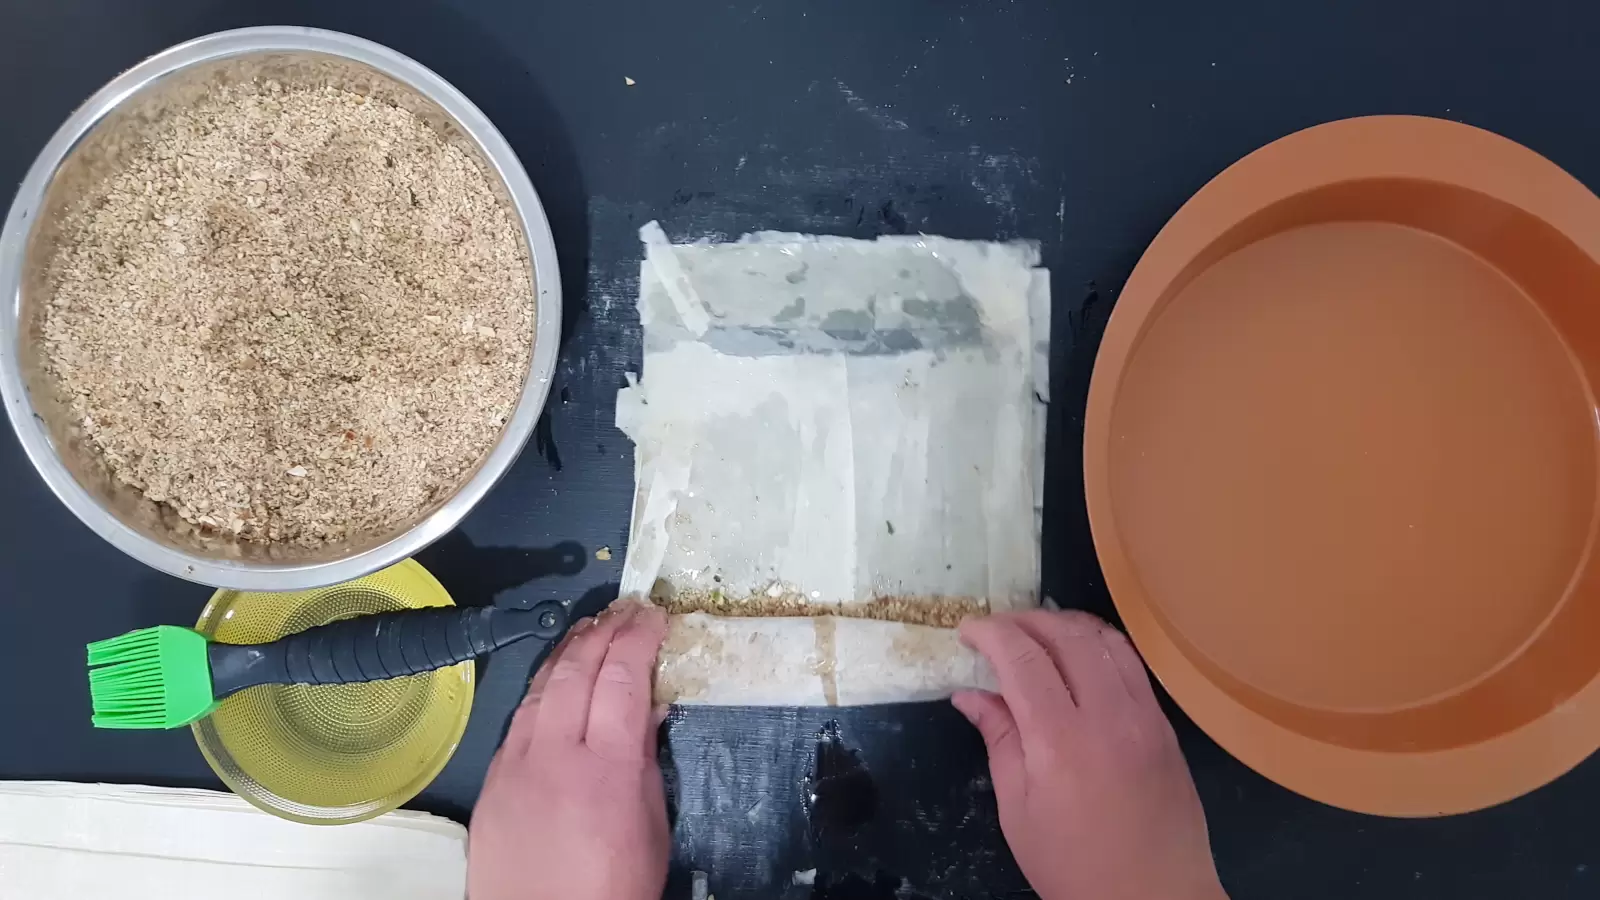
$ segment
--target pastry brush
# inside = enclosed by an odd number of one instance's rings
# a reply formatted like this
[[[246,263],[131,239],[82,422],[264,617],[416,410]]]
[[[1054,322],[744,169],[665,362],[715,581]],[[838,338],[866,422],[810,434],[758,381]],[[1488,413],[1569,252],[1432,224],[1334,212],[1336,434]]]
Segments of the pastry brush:
[[[257,685],[361,683],[417,674],[464,662],[532,636],[549,642],[566,630],[567,615],[560,603],[551,601],[526,610],[494,607],[431,607],[363,615],[310,628],[264,644],[231,644],[211,641],[189,628],[157,625],[87,645],[93,726],[101,728],[150,729],[180,727],[207,716],[225,697]]]

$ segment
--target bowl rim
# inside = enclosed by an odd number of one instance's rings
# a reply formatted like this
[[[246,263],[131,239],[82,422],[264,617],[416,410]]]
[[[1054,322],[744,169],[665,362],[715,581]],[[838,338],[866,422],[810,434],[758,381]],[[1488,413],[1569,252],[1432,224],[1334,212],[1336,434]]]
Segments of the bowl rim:
[[[532,433],[547,399],[558,349],[562,309],[561,284],[552,233],[538,195],[510,145],[482,111],[442,77],[407,56],[372,41],[339,32],[299,26],[260,26],[217,32],[170,47],[123,72],[92,95],[56,130],[23,178],[0,233],[0,391],[11,425],[29,459],[52,491],[89,529],[132,557],[162,572],[203,584],[241,590],[297,590],[329,585],[367,575],[404,559],[451,531],[509,469]],[[524,232],[536,295],[535,328],[529,369],[515,408],[498,439],[472,476],[445,503],[405,531],[375,547],[332,561],[276,563],[208,558],[168,546],[129,527],[98,502],[67,470],[27,392],[18,355],[24,262],[28,235],[56,171],[75,147],[107,115],[157,80],[194,65],[239,56],[283,51],[321,53],[365,65],[412,88],[444,110],[462,132],[476,144],[502,180]]]
[[[1528,147],[1488,131],[1453,121],[1413,116],[1385,115],[1339,120],[1307,128],[1271,142],[1230,165],[1183,204],[1148,246],[1122,291],[1104,333],[1090,383],[1085,418],[1082,471],[1092,535],[1106,585],[1132,639],[1153,672],[1179,706],[1220,746],[1262,775],[1312,800],[1359,812],[1400,817],[1438,816],[1473,811],[1508,801],[1553,781],[1600,748],[1600,677],[1594,678],[1561,704],[1529,722],[1484,741],[1439,750],[1398,752],[1346,748],[1295,731],[1242,703],[1198,668],[1159,618],[1119,527],[1110,481],[1112,420],[1126,370],[1171,284],[1231,224],[1275,202],[1330,184],[1373,178],[1402,178],[1458,185],[1519,208],[1549,223],[1592,259],[1600,260],[1600,199],[1569,173]]]

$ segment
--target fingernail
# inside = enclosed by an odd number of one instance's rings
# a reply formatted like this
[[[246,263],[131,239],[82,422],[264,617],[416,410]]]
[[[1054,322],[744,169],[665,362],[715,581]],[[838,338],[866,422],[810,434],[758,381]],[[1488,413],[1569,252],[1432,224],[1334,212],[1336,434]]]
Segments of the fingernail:
[[[1097,625],[1076,621],[1070,621],[1063,630],[1067,636],[1077,638],[1100,638],[1103,630]]]
[[[957,626],[957,637],[960,644],[969,649],[974,649],[969,636],[969,628],[981,620],[982,616],[965,616],[959,622]]]

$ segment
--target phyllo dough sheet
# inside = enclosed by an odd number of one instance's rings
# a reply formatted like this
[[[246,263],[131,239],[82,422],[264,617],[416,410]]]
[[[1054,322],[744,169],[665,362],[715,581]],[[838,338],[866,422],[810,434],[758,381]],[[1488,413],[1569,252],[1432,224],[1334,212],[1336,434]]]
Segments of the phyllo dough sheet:
[[[969,242],[920,235],[861,240],[776,233],[753,234],[733,243],[673,245],[653,222],[644,228],[639,304],[645,343],[642,376],[618,395],[617,424],[636,443],[636,496],[622,588],[625,595],[647,596],[674,614],[656,685],[660,700],[722,704],[847,705],[925,699],[990,682],[985,666],[956,640],[952,628],[963,616],[1036,606],[1048,344],[1049,281],[1032,243]]]

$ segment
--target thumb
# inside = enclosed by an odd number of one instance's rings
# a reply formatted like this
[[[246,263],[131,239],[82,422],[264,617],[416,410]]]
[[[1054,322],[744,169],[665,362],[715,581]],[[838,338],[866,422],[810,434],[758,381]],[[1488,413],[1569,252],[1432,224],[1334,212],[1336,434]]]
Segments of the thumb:
[[[1015,720],[1004,699],[998,694],[980,690],[963,690],[955,693],[951,698],[952,703],[982,735],[988,752],[991,774],[997,795],[1004,797],[1015,796],[1021,787],[1024,769],[1020,738]]]

